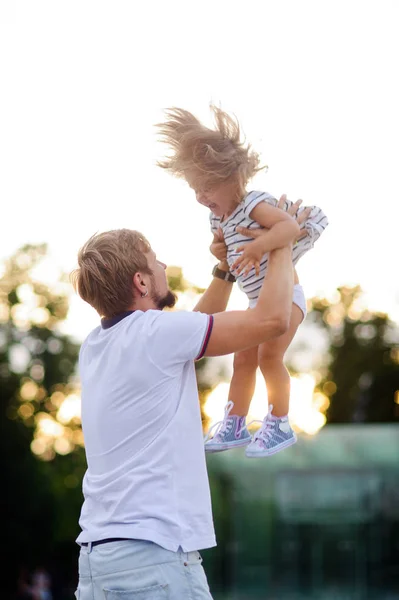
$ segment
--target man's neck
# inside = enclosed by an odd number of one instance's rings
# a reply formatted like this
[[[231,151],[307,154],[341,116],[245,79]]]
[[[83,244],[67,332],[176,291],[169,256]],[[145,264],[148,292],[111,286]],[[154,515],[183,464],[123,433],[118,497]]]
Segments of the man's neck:
[[[158,308],[154,303],[154,302],[149,296],[142,298],[140,297],[135,299],[135,301],[129,306],[128,310],[133,311],[142,311],[144,312],[148,310],[157,310]]]

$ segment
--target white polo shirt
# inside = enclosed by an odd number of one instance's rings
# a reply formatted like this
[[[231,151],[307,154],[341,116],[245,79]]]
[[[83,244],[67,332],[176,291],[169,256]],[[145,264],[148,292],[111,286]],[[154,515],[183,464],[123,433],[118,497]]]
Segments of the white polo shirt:
[[[213,318],[197,312],[166,312],[151,310],[130,312],[111,320],[103,320],[103,325],[91,332],[81,347],[79,364],[82,387],[82,423],[88,467],[83,482],[84,501],[79,522],[82,530],[76,542],[87,542],[116,537],[149,540],[169,550],[193,551],[216,545],[205,456],[194,360],[203,355],[211,333]]]

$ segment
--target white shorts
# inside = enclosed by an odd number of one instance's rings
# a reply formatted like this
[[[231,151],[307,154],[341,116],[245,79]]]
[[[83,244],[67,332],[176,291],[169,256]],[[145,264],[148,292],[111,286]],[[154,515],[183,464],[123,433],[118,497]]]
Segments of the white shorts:
[[[304,320],[307,314],[306,300],[302,286],[299,284],[295,284],[294,286],[293,299],[293,303],[297,305],[303,313],[303,317],[302,321]],[[257,298],[249,300],[249,308],[254,308],[257,303]]]

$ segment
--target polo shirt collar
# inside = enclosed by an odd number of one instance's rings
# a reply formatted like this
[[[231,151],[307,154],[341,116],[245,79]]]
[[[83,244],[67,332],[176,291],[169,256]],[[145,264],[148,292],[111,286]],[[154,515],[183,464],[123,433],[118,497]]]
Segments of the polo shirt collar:
[[[130,310],[121,313],[113,317],[109,318],[102,318],[101,321],[101,328],[106,329],[110,328],[115,325],[128,316],[135,312],[134,310]]]

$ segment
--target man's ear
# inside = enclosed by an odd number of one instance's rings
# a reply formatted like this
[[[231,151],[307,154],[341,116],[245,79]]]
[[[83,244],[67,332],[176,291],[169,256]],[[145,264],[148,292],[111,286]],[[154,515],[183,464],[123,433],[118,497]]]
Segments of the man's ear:
[[[147,290],[147,285],[144,280],[143,275],[139,272],[138,272],[134,274],[133,279],[133,287],[140,295],[144,294]]]

